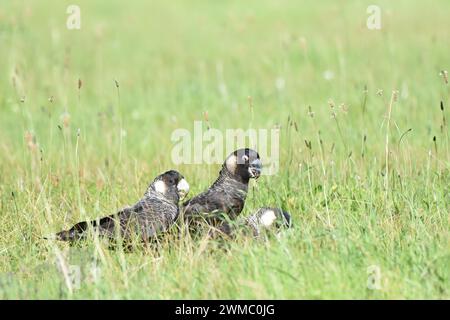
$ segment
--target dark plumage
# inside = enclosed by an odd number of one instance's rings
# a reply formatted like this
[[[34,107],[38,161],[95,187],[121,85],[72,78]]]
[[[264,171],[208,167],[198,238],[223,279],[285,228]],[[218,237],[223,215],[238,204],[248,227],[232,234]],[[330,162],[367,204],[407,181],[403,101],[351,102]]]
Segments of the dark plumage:
[[[255,237],[259,237],[265,230],[277,230],[283,228],[289,228],[292,224],[290,214],[280,208],[264,207],[257,210],[256,212],[234,224],[228,223],[222,224],[218,229],[221,233],[231,237],[235,236],[237,233],[241,232],[246,234],[250,234]]]
[[[230,154],[226,159],[216,181],[211,185],[209,189],[192,198],[184,203],[182,208],[185,220],[192,228],[193,222],[206,220],[209,224],[217,225],[222,220],[220,215],[225,215],[225,218],[233,220],[240,214],[244,206],[247,194],[249,181],[252,177],[256,179],[261,175],[262,165],[258,152],[248,148],[237,150]]]
[[[162,174],[155,178],[148,188],[142,199],[132,206],[124,208],[115,214],[93,221],[85,221],[77,223],[73,227],[66,231],[62,231],[56,234],[56,239],[64,241],[75,241],[85,238],[89,229],[91,229],[100,236],[106,238],[113,239],[119,236],[125,241],[137,236],[145,242],[149,239],[166,230],[172,225],[179,215],[179,210],[178,203],[181,195],[187,194],[189,190],[189,186],[183,176],[176,171],[171,170]]]

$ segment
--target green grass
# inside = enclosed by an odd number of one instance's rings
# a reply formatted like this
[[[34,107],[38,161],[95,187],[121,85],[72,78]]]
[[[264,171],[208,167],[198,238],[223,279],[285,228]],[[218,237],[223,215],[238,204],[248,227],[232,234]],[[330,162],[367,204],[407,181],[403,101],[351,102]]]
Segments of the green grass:
[[[449,153],[450,89],[439,73],[450,68],[449,1],[377,1],[382,10],[382,29],[378,31],[366,29],[367,7],[373,1],[321,1],[314,4],[304,1],[158,1],[80,1],[82,30],[66,30],[66,9],[71,1],[1,1],[0,17],[0,298],[176,298],[375,298],[450,298],[450,188]],[[243,216],[264,205],[281,205],[291,212],[295,228],[262,241],[241,238],[223,245],[213,241],[181,239],[169,234],[159,250],[111,251],[98,240],[77,248],[42,240],[42,236],[67,227],[81,219],[99,217],[137,200],[154,176],[173,167],[183,173],[191,185],[191,196],[206,188],[216,177],[219,165],[172,165],[170,135],[176,128],[192,129],[194,120],[203,120],[206,110],[211,128],[281,128],[280,171],[276,176],[265,176],[252,186]],[[69,288],[63,270],[77,264],[83,273],[80,288]],[[367,289],[369,266],[378,266],[381,271],[381,289]],[[87,273],[93,259],[100,270],[100,281],[91,280]],[[335,78],[326,81],[324,72],[331,71]],[[277,89],[277,79],[284,79],[285,87]],[[397,89],[398,97],[391,102],[391,93]],[[247,97],[254,103],[252,116]],[[385,117],[392,106],[390,121]],[[386,171],[386,146],[389,153]]]

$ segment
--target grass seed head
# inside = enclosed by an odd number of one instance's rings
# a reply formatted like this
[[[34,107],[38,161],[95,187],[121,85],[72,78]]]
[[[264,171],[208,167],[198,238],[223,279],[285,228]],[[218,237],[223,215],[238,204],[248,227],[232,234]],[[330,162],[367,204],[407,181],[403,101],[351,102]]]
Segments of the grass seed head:
[[[30,131],[26,131],[25,136],[25,140],[28,148],[31,152],[35,152],[37,150],[38,146],[36,142],[36,138],[35,137]]]
[[[312,110],[311,106],[308,106],[308,115],[312,118],[314,118],[314,112]]]
[[[64,127],[66,128],[70,126],[70,114],[66,112],[67,113],[64,113],[61,117],[62,122]]]
[[[440,73],[441,76],[443,77],[445,84],[448,84],[448,71],[444,70],[443,69]]]
[[[392,93],[392,100],[393,102],[397,102],[398,100],[399,91],[397,90],[393,90]]]

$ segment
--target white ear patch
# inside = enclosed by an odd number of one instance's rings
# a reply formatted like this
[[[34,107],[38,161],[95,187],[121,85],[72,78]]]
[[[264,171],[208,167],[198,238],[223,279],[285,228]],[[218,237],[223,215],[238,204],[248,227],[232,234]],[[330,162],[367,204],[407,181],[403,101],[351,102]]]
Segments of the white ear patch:
[[[167,187],[164,181],[160,180],[159,180],[154,183],[154,187],[156,191],[163,194],[167,191]]]
[[[181,179],[177,185],[177,188],[179,192],[182,196],[184,196],[188,194],[190,189],[189,185],[185,179]]]
[[[228,170],[230,172],[234,174],[236,170],[237,162],[237,157],[234,155],[232,155],[227,158],[225,163]]]
[[[272,210],[268,210],[261,216],[260,220],[262,224],[266,227],[270,227],[276,219],[276,216],[274,211]]]

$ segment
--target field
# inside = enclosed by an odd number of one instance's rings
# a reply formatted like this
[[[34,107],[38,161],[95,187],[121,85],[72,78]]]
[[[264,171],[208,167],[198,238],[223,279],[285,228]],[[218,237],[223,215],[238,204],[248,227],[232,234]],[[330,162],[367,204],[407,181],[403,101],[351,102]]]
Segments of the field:
[[[377,1],[381,14],[381,30],[372,30],[367,27],[369,1],[140,1],[75,1],[80,9],[81,29],[69,30],[66,25],[68,1],[0,1],[0,299],[221,299],[352,299],[450,299],[450,148],[449,133],[450,87],[446,70],[450,70],[449,0],[423,1]],[[111,250],[99,239],[75,247],[42,238],[82,220],[108,214],[139,199],[154,176],[173,167],[189,180],[192,196],[211,185],[221,166],[217,164],[173,164],[171,133],[180,128],[193,129],[195,120],[216,129],[280,128],[280,172],[252,181],[243,216],[264,205],[278,205],[292,213],[294,228],[256,240],[244,236],[225,243],[207,239],[193,240],[168,233],[158,248],[139,248],[133,251]]]

